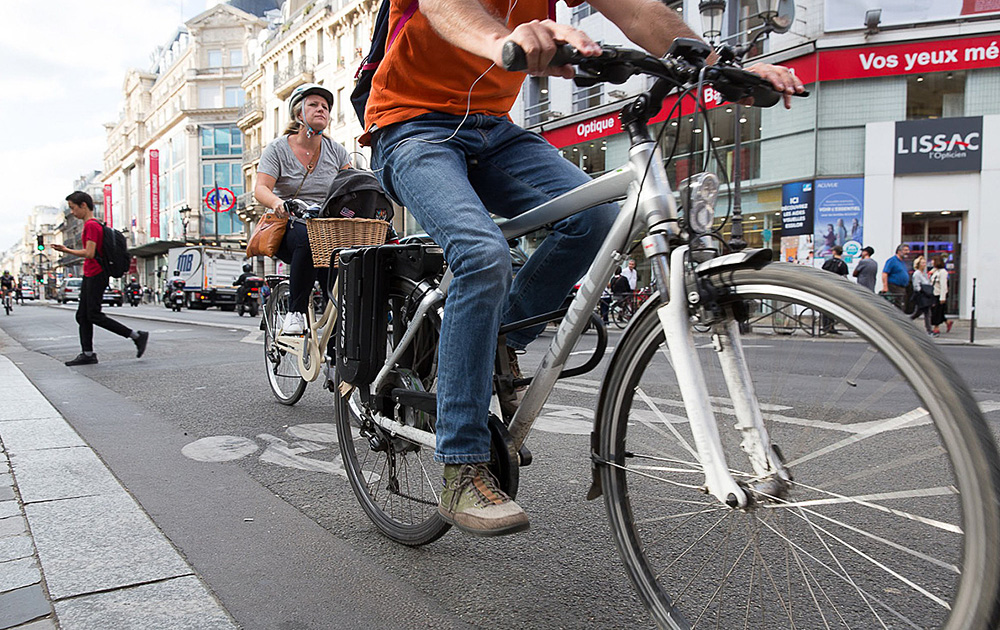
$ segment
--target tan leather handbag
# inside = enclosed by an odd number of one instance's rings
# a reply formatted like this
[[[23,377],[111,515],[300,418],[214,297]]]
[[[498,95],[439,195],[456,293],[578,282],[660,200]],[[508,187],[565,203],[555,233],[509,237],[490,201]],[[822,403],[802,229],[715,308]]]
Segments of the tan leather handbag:
[[[287,229],[288,217],[278,217],[274,212],[268,212],[261,217],[248,243],[246,253],[247,257],[264,256],[275,257]]]

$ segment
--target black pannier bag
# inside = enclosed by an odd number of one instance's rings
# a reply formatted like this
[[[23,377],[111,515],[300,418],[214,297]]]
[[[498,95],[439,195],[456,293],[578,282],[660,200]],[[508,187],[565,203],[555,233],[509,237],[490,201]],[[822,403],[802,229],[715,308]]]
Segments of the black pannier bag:
[[[359,248],[341,251],[338,274],[339,292],[338,296],[339,318],[336,336],[336,360],[340,377],[344,382],[357,386],[371,384],[386,359],[388,290],[391,275],[398,275],[417,281],[440,274],[444,267],[443,249],[435,245],[419,244],[407,244]]]

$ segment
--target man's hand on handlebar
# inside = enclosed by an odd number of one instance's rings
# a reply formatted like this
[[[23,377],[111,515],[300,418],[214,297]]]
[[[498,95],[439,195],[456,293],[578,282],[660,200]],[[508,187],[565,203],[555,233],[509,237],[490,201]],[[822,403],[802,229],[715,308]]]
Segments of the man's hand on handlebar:
[[[575,73],[571,65],[550,66],[549,64],[556,52],[557,44],[566,43],[572,46],[584,56],[596,56],[601,54],[601,48],[583,32],[568,25],[560,24],[550,20],[535,20],[518,26],[505,38],[499,41],[492,59],[503,68],[502,48],[508,40],[515,43],[523,49],[526,57],[527,65],[524,71],[532,76],[558,76],[569,79],[573,78]]]
[[[768,80],[776,91],[782,93],[785,108],[790,110],[792,95],[801,93],[805,91],[804,85],[791,70],[783,66],[761,63],[757,63],[746,68],[746,70]]]

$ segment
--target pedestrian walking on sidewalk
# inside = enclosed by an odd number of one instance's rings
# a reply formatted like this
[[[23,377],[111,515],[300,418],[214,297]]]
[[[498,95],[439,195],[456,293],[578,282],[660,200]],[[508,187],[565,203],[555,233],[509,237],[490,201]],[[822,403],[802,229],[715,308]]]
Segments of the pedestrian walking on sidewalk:
[[[926,263],[924,256],[918,256],[913,262],[914,270],[911,278],[915,310],[909,317],[914,320],[923,315],[925,331],[929,334],[938,334],[932,332],[931,315],[933,305],[933,297],[930,280],[926,273]]]
[[[843,248],[839,245],[835,245],[832,249],[832,256],[823,263],[822,269],[846,278],[848,271],[848,267],[842,258],[843,254]],[[827,315],[822,315],[821,320],[822,330],[829,334],[840,334],[835,328],[836,319]]]
[[[905,309],[908,287],[910,278],[904,259],[910,252],[909,246],[901,243],[896,249],[895,255],[889,258],[884,265],[882,273],[882,293],[899,308]]]
[[[948,273],[942,256],[938,255],[932,258],[933,269],[930,273],[930,282],[933,287],[934,299],[931,314],[932,333],[936,335],[940,334],[939,328],[942,323],[946,324],[946,332],[950,332],[953,324],[952,320],[948,320],[945,315],[945,311],[948,291]]]
[[[874,254],[874,248],[867,246],[861,250],[861,259],[856,266],[853,275],[857,280],[858,284],[864,286],[870,290],[875,291],[876,278],[878,271],[877,263],[872,257]]]
[[[133,341],[137,351],[137,358],[143,356],[148,340],[148,332],[133,330],[110,318],[102,312],[102,298],[109,281],[109,273],[104,270],[99,261],[103,256],[103,225],[94,218],[94,206],[92,197],[85,192],[75,191],[66,197],[70,210],[74,217],[84,222],[82,237],[83,249],[75,250],[60,244],[52,245],[58,251],[84,258],[83,270],[84,276],[80,291],[76,320],[79,326],[82,353],[73,359],[64,363],[68,366],[98,364],[98,358],[93,349],[93,333],[95,325]]]

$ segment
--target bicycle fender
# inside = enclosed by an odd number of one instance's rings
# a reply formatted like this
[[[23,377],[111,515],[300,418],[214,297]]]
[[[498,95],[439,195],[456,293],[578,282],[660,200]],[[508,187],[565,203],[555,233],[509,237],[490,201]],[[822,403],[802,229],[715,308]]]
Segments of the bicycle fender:
[[[604,463],[598,459],[598,453],[601,429],[601,420],[604,407],[608,404],[608,383],[610,372],[606,371],[602,380],[597,408],[595,413],[591,435],[591,463],[592,483],[586,496],[588,501],[599,497],[604,493],[600,479],[599,466]],[[658,308],[661,304],[658,290],[647,298],[632,317],[621,339],[613,351],[608,365],[614,365],[617,357],[622,347],[626,346],[625,342],[633,332],[632,322],[640,321],[646,311]]]
[[[772,261],[773,254],[770,249],[759,248],[755,249],[748,249],[720,256],[704,262],[698,265],[695,271],[700,277],[712,273],[717,273],[720,269],[749,267],[758,269]]]

